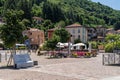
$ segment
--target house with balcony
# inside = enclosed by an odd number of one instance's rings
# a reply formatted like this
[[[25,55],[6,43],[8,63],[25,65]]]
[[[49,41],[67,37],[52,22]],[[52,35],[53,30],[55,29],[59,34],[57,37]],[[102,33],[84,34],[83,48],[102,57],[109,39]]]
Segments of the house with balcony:
[[[86,27],[88,32],[88,41],[96,41],[101,42],[105,41],[105,37],[107,32],[106,27],[102,26],[98,26],[96,27]]]
[[[74,24],[66,26],[65,28],[71,35],[71,36],[70,40],[73,44],[75,40],[78,39],[82,42],[85,43],[87,42],[87,31],[86,27],[83,26],[77,23],[74,23]]]
[[[44,43],[45,39],[44,35],[44,31],[34,28],[30,28],[26,30],[24,30],[22,34],[24,35],[22,36],[27,36],[28,38],[29,41],[30,39],[30,44],[31,48],[36,49],[37,48]]]
[[[88,40],[89,41],[93,40],[93,39],[97,38],[96,28],[92,27],[85,27],[87,28]]]

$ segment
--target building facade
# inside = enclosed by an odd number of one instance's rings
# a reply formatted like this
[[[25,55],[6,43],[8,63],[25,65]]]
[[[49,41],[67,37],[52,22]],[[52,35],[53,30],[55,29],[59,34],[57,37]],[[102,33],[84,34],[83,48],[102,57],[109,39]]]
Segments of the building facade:
[[[79,24],[75,23],[76,24],[69,25],[65,27],[66,29],[71,35],[71,36],[70,40],[73,44],[75,40],[78,39],[82,42],[85,43],[87,42],[87,29],[83,26]]]
[[[88,41],[93,41],[104,42],[105,40],[106,34],[107,32],[106,27],[100,26],[96,26],[98,27],[87,27],[88,35]]]
[[[44,33],[44,31],[34,28],[30,28],[27,30],[23,31],[23,35],[26,35],[30,41],[30,44],[32,48],[35,48],[43,44],[45,40]]]
[[[49,41],[52,37],[55,30],[54,28],[52,29],[50,29],[46,32],[48,32],[47,36],[48,34],[48,39]]]

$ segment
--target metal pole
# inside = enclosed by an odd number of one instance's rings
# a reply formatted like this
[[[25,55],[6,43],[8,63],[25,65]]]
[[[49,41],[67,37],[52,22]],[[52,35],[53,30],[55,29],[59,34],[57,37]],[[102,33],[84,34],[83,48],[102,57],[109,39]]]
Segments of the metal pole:
[[[0,63],[2,60],[2,56],[0,52]]]
[[[102,61],[103,66],[104,64],[104,53],[102,57],[103,58]]]
[[[110,60],[110,54],[108,54],[108,64],[110,64],[109,58]]]
[[[71,52],[70,49],[70,42],[68,42],[68,52],[69,56]]]
[[[120,52],[119,54],[119,65],[120,63]]]
[[[116,61],[115,60],[115,52],[114,55],[114,65]]]

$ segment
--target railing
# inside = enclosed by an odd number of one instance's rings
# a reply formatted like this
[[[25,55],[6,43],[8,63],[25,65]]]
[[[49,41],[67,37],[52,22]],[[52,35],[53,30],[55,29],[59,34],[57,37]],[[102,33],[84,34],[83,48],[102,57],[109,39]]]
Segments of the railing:
[[[103,65],[109,64],[107,65],[112,64],[120,64],[120,53],[106,53],[102,55],[102,61]]]

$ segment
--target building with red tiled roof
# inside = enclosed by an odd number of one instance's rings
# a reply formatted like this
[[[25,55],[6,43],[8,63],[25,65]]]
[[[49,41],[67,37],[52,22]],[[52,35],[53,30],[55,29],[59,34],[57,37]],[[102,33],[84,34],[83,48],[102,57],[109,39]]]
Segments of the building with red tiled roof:
[[[88,40],[91,41],[98,41],[103,42],[105,40],[106,32],[107,32],[106,27],[102,26],[103,25],[99,25],[96,27],[86,27],[88,32]]]
[[[120,29],[116,31],[116,34],[120,34]]]
[[[33,17],[33,18],[37,24],[40,24],[43,20],[44,22],[44,19],[40,17]]]
[[[87,31],[86,27],[83,26],[77,23],[73,24],[72,24],[65,27],[67,31],[71,34],[71,39],[70,40],[73,44],[75,40],[78,39],[82,42],[85,43],[87,42]]]
[[[37,47],[42,44],[44,43],[45,39],[44,35],[44,31],[34,28],[30,28],[27,30],[23,31],[23,35],[26,35],[30,41],[30,45],[33,47]]]
[[[74,23],[74,24],[66,26],[66,28],[73,28],[83,26],[77,23]]]
[[[106,34],[116,34],[116,31],[112,28],[108,28],[110,29],[106,29]]]
[[[55,30],[55,28],[51,29],[50,29],[46,32],[48,32],[47,36],[48,34],[48,39],[51,39],[53,35],[53,33]]]

